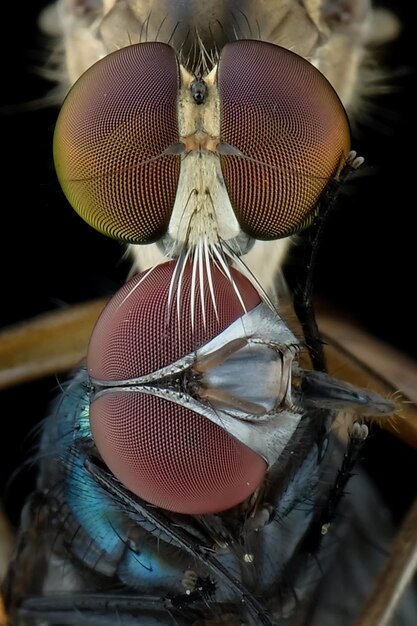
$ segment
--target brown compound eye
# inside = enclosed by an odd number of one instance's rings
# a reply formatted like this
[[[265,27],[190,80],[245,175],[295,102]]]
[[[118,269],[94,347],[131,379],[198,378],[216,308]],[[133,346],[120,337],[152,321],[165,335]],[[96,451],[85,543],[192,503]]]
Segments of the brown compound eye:
[[[260,296],[250,282],[234,268],[230,269],[233,282],[214,264],[210,271],[212,284],[197,281],[203,300],[196,299],[193,324],[189,315],[194,292],[192,263],[184,264],[181,291],[182,314],[177,318],[177,312],[169,307],[169,295],[176,263],[168,262],[132,278],[110,301],[97,322],[90,341],[87,360],[90,376],[116,385],[92,401],[89,417],[95,443],[107,467],[127,488],[144,500],[162,508],[186,514],[204,514],[218,512],[231,508],[250,496],[265,478],[267,467],[263,458],[194,409],[185,392],[183,404],[173,401],[173,396],[151,395],[138,386],[127,389],[116,382],[150,374],[168,366],[215,338],[231,324],[260,303]],[[168,385],[161,382],[161,390]],[[213,300],[211,288],[216,295]],[[172,389],[175,382],[172,376]]]
[[[233,208],[243,230],[254,238],[268,240],[286,236],[307,226],[311,220],[318,198],[332,177],[338,174],[345,161],[350,148],[350,135],[348,121],[342,104],[328,81],[307,61],[284,48],[259,41],[243,40],[226,45],[221,53],[217,78],[220,101],[220,121],[221,143],[234,147],[236,155],[229,150],[220,157],[224,179]]]
[[[69,202],[84,220],[99,231],[116,239],[132,243],[147,243],[158,239],[166,230],[174,203],[179,175],[180,159],[178,155],[165,153],[178,142],[177,103],[179,87],[179,68],[175,53],[170,46],[160,43],[143,43],[124,48],[107,56],[95,64],[77,81],[65,100],[58,118],[54,138],[54,158],[58,179]]]

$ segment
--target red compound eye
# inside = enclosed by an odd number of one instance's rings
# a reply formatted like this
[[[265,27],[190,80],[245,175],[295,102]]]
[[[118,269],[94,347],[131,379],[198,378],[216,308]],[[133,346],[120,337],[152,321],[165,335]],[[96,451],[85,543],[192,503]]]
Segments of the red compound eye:
[[[221,141],[238,149],[241,155],[221,155],[221,165],[228,194],[242,229],[254,238],[267,240],[283,237],[300,230],[308,225],[319,197],[331,177],[338,175],[350,149],[350,133],[346,115],[338,96],[323,75],[307,61],[290,51],[275,45],[258,41],[242,40],[225,45],[220,56],[218,74],[218,85],[220,100],[220,123]]]
[[[144,500],[166,509],[189,514],[203,514],[217,512],[233,507],[254,492],[264,479],[267,465],[262,458],[211,421],[183,405],[145,393],[114,390],[97,397],[92,403],[90,410],[91,428],[96,445],[109,469],[129,489]],[[213,266],[211,272],[214,286],[218,320],[207,281],[202,286],[205,314],[199,297],[200,287],[198,280],[193,294],[191,266],[187,265],[183,274],[180,299],[181,309],[178,317],[176,300],[168,313],[169,289],[175,265],[171,262],[159,266],[149,273],[136,276],[117,293],[106,308],[98,321],[91,338],[88,356],[89,373],[95,379],[110,381],[124,380],[145,375],[170,364],[211,340],[245,312],[231,282],[220,270]],[[248,311],[261,302],[257,291],[241,274],[231,269],[235,284]],[[195,297],[193,325],[191,321],[191,297]]]
[[[172,48],[163,43],[143,43],[122,48],[94,64],[74,85],[64,102],[57,123],[54,138],[54,158],[57,175],[67,199],[84,220],[99,231],[111,237],[133,243],[146,243],[158,239],[166,230],[175,200],[180,165],[179,156],[165,153],[178,142],[177,101],[179,86],[179,71],[176,57]]]

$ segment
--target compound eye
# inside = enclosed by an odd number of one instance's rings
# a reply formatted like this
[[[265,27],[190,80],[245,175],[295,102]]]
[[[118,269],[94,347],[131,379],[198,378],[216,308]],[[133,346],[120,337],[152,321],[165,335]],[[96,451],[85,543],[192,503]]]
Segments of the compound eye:
[[[220,101],[220,122],[221,142],[232,146],[241,154],[221,154],[222,171],[231,202],[242,229],[254,238],[268,240],[286,236],[308,225],[319,197],[329,180],[340,172],[349,151],[350,135],[347,118],[342,104],[328,81],[307,61],[282,47],[258,41],[244,40],[226,45],[221,53],[217,78]]]
[[[179,86],[179,70],[175,53],[170,46],[160,43],[143,43],[124,48],[105,57],[90,68],[75,84],[65,100],[58,118],[54,138],[54,158],[58,179],[69,202],[84,220],[99,231],[113,238],[132,243],[146,243],[156,240],[166,231],[176,194],[180,164],[178,155],[165,153],[178,142],[177,101]]]
[[[171,364],[211,340],[245,313],[242,302],[248,311],[260,303],[259,293],[239,272],[231,270],[235,286],[239,291],[242,301],[238,298],[232,282],[214,266],[211,273],[216,299],[215,308],[208,283],[203,286],[204,310],[200,298],[196,299],[192,326],[190,316],[190,303],[194,293],[191,264],[184,266],[181,291],[182,313],[177,319],[176,305],[169,314],[169,293],[175,265],[171,262],[158,266],[152,272],[134,277],[112,299],[100,317],[91,337],[87,359],[89,372],[93,378],[116,384],[94,399],[90,407],[90,424],[95,443],[107,467],[130,491],[154,505],[181,513],[198,514],[217,512],[233,507],[253,493],[265,477],[266,463],[261,457],[209,419],[194,411],[187,401],[178,404],[168,395],[162,397],[141,391],[137,386],[126,390],[120,381],[147,375]]]

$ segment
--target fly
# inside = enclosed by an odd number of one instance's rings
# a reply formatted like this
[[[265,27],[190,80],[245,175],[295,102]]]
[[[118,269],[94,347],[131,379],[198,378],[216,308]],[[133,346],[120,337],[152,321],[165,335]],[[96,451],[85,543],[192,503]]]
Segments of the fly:
[[[54,160],[59,181],[71,205],[86,222],[104,234],[128,244],[134,263],[133,277],[111,298],[93,330],[85,365],[73,376],[44,426],[40,449],[38,487],[25,506],[15,552],[3,592],[11,623],[104,624],[115,621],[152,626],[324,624],[335,617],[321,596],[320,580],[336,561],[337,536],[346,536],[345,520],[352,516],[349,500],[343,508],[345,490],[368,434],[364,419],[394,414],[396,403],[329,376],[312,306],[312,273],[323,226],[343,183],[363,162],[350,148],[349,124],[343,103],[350,104],[350,91],[333,76],[334,87],[319,69],[335,44],[324,18],[294,2],[284,15],[263,5],[216,2],[205,8],[193,3],[173,5],[160,1],[149,10],[145,3],[112,3],[104,9],[93,3],[78,26],[69,1],[58,3],[67,40],[70,81],[74,83],[61,108],[54,135]],[[298,319],[290,322],[281,314],[280,263],[292,235],[307,230],[306,262],[299,275],[294,304]],[[338,413],[354,414],[346,448],[334,434]],[[303,18],[303,33],[293,46],[285,46],[283,23]],[[86,61],[74,44],[77,31],[87,23],[93,57]],[[277,16],[277,29],[269,29],[272,15]],[[317,35],[327,33],[327,44]]]

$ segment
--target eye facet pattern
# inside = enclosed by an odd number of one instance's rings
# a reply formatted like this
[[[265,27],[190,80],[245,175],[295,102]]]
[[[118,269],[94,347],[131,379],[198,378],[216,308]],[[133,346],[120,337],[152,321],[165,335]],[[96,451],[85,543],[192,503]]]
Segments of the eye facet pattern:
[[[266,472],[266,463],[260,456],[235,439],[218,425],[184,405],[140,391],[125,391],[114,387],[93,399],[90,409],[90,423],[96,446],[109,469],[132,492],[154,505],[181,513],[202,514],[221,511],[233,507],[253,493],[263,480]],[[235,285],[214,265],[211,270],[216,302],[216,309],[207,280],[203,286],[204,304],[193,292],[200,293],[199,278],[193,288],[192,268],[190,264],[185,265],[181,287],[181,315],[177,313],[176,302],[169,311],[169,290],[176,263],[170,262],[157,267],[149,273],[136,276],[114,296],[99,319],[91,337],[88,354],[88,371],[93,380],[121,381],[146,375],[166,366],[191,353],[212,339],[246,312],[235,290],[236,286],[247,311],[260,303],[258,291],[238,272],[231,269]],[[193,323],[190,314],[191,298],[195,298]]]
[[[222,154],[220,158],[224,179],[233,208],[243,230],[254,238],[269,240],[286,236],[308,225],[319,197],[331,177],[338,174],[348,155],[350,144],[350,131],[344,108],[329,82],[307,61],[286,49],[259,41],[243,40],[227,44],[221,52],[217,78],[220,101],[221,143],[231,146],[242,154]]]
[[[178,155],[165,153],[178,142],[177,101],[179,86],[179,68],[174,50],[168,45],[160,43],[142,43],[123,48],[105,57],[90,68],[75,84],[65,100],[58,118],[54,138],[54,159],[58,179],[69,202],[85,221],[101,232],[113,238],[132,243],[148,243],[157,239],[166,231],[176,194],[180,163]]]

